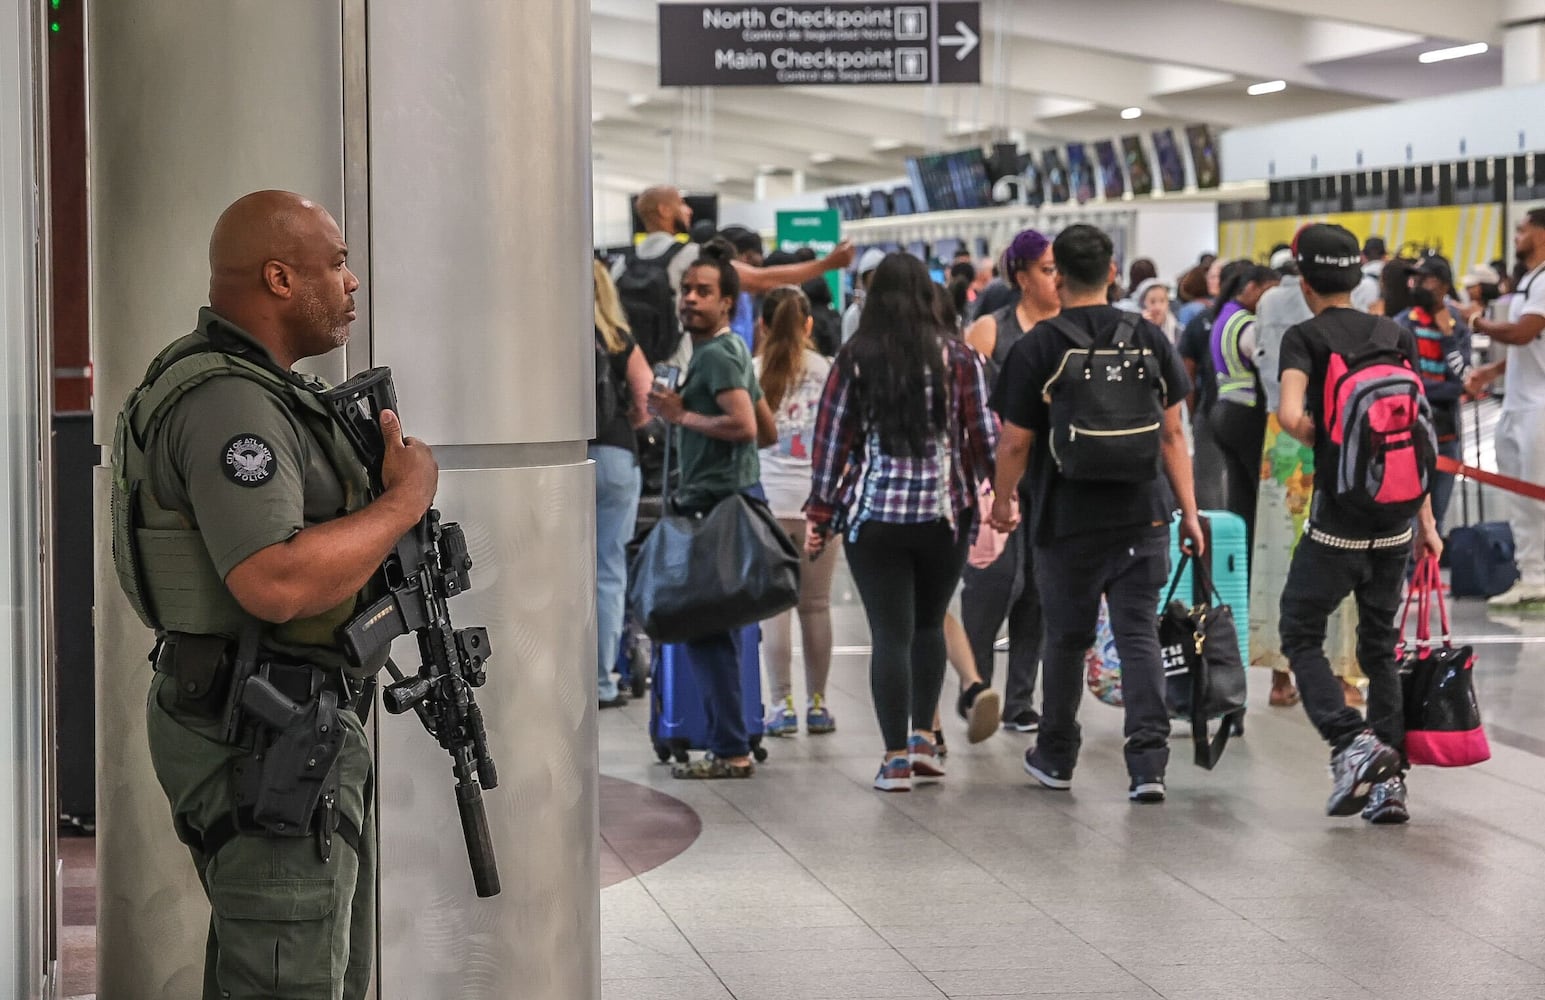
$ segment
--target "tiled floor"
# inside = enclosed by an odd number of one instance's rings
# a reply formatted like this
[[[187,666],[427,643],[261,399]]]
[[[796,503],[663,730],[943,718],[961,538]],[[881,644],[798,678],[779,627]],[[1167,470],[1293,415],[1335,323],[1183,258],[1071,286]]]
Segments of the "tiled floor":
[[[702,817],[702,835],[681,857],[602,891],[604,996],[609,1000],[819,1000],[823,998],[1074,997],[1080,1000],[1394,998],[1545,998],[1545,737],[1545,615],[1489,619],[1475,601],[1458,607],[1458,635],[1484,637],[1478,683],[1496,747],[1493,761],[1464,771],[1419,770],[1411,776],[1413,822],[1398,829],[1324,818],[1327,754],[1299,709],[1251,711],[1246,733],[1211,774],[1190,766],[1187,744],[1177,741],[1166,804],[1134,807],[1126,800],[1119,711],[1085,700],[1085,750],[1071,794],[1031,788],[1019,762],[1028,738],[1005,733],[970,748],[956,719],[948,722],[950,776],[942,785],[886,797],[869,789],[881,750],[869,703],[864,630],[846,580],[838,576],[838,657],[830,693],[840,732],[771,742],[771,757],[751,782],[674,782],[649,752],[644,705],[602,714],[602,772],[677,795]],[[1264,706],[1268,675],[1253,671],[1252,703]]]
[[[1216,772],[1195,769],[1180,741],[1169,773],[1171,798],[1161,806],[1133,806],[1126,801],[1119,711],[1085,700],[1085,751],[1072,793],[1031,788],[1019,765],[1028,738],[1004,733],[972,748],[950,718],[949,779],[906,795],[883,796],[869,789],[881,746],[869,706],[865,628],[845,574],[839,574],[834,612],[839,650],[830,693],[840,732],[771,742],[771,757],[751,782],[674,782],[649,749],[644,705],[602,713],[602,955],[604,1000],[803,1000],[1069,997],[1078,1000],[1343,1000],[1537,1000],[1545,988],[1545,614],[1489,615],[1477,601],[1457,605],[1455,635],[1480,642],[1479,689],[1496,753],[1491,763],[1460,771],[1419,770],[1411,776],[1413,822],[1404,828],[1370,828],[1358,820],[1325,819],[1326,753],[1299,710],[1255,709]],[[65,995],[89,992],[94,975],[91,840],[65,840]],[[1264,706],[1267,675],[1253,673],[1252,702]]]

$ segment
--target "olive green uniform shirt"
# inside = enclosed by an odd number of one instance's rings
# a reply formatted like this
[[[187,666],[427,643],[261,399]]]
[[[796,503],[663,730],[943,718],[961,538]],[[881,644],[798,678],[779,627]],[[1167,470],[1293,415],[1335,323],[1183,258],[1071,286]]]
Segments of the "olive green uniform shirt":
[[[363,468],[358,483],[345,487],[310,427],[274,392],[248,378],[216,378],[193,389],[174,406],[147,451],[149,480],[159,504],[182,515],[197,529],[222,580],[236,565],[268,546],[285,542],[305,528],[342,517],[363,500],[350,492],[363,488]],[[313,620],[269,628],[268,647],[306,657],[319,665],[344,666],[344,657],[333,632],[355,609],[353,600]],[[274,362],[269,351],[249,335],[207,308],[200,311],[200,329],[249,349],[248,357]],[[307,380],[316,390],[324,387],[320,380]]]
[[[682,506],[691,509],[707,508],[721,498],[757,485],[761,476],[756,441],[737,443],[717,439],[683,428],[680,434],[681,486],[679,497]],[[750,352],[738,335],[726,331],[707,343],[696,347],[680,393],[686,411],[713,417],[725,415],[716,398],[724,391],[742,388],[749,393],[753,406],[764,397],[754,373]]]

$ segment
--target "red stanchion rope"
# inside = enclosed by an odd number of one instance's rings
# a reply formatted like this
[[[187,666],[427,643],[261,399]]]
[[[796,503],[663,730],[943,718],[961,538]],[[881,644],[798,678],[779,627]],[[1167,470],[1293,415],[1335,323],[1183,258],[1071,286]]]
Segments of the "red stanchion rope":
[[[1494,486],[1505,491],[1525,496],[1545,503],[1545,486],[1505,476],[1462,463],[1446,456],[1439,456],[1436,461],[1437,470]]]

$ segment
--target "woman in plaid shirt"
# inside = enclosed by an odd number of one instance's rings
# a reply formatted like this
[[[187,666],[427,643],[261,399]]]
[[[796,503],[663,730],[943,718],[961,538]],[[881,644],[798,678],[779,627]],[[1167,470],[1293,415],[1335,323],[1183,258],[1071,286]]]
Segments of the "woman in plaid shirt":
[[[812,493],[806,505],[808,552],[819,553],[831,535],[842,532],[848,562],[866,611],[872,636],[871,686],[886,753],[874,787],[883,791],[908,791],[913,777],[941,778],[945,772],[931,733],[946,664],[943,619],[962,572],[977,520],[974,504],[978,483],[992,478],[997,434],[982,363],[974,351],[956,341],[937,316],[929,273],[921,262],[907,254],[890,254],[876,269],[856,335],[839,353],[823,392],[813,443]]]

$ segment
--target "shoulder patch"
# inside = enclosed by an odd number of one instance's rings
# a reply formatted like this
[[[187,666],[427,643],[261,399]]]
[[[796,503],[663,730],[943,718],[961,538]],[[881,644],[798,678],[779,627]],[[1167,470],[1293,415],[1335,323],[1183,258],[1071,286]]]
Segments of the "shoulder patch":
[[[261,438],[247,433],[232,438],[222,450],[221,461],[222,471],[231,482],[244,487],[258,487],[271,480],[276,471],[276,459],[273,449]]]

